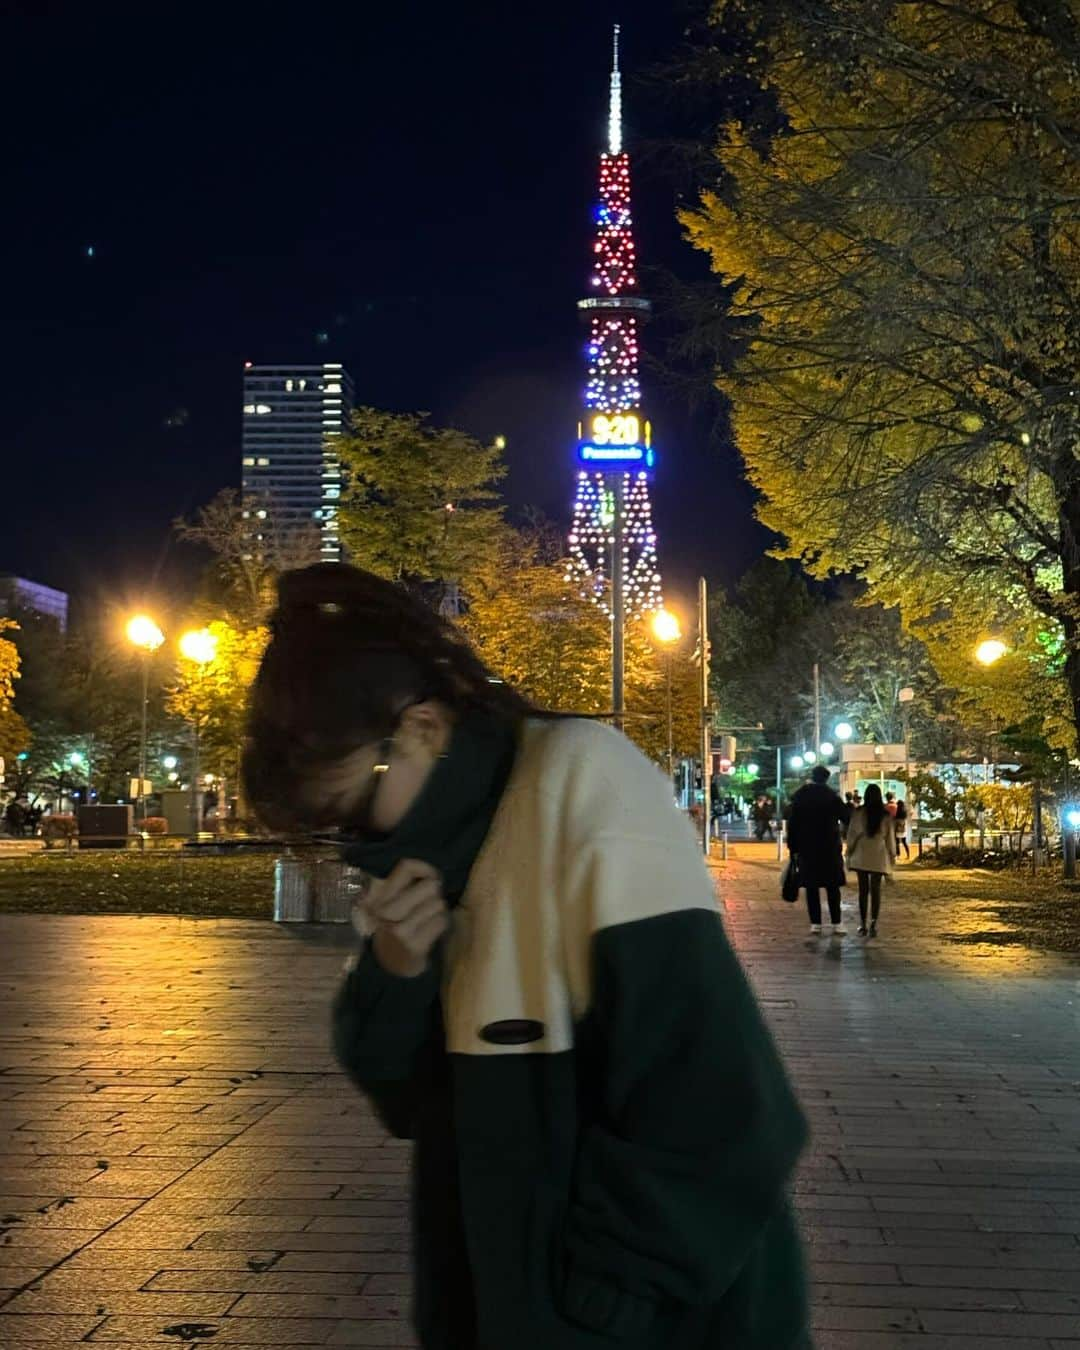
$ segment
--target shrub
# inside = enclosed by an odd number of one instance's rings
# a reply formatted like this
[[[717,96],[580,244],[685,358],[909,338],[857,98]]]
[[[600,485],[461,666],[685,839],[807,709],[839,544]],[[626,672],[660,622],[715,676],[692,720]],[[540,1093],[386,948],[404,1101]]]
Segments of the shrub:
[[[50,848],[53,842],[59,840],[70,842],[78,836],[78,828],[75,816],[68,814],[51,814],[43,817],[40,828],[42,837],[45,842],[46,848]]]
[[[955,845],[946,845],[938,849],[926,848],[920,858],[914,860],[913,865],[928,868],[980,868],[990,870],[1003,870],[1020,862],[1018,855],[990,849]]]

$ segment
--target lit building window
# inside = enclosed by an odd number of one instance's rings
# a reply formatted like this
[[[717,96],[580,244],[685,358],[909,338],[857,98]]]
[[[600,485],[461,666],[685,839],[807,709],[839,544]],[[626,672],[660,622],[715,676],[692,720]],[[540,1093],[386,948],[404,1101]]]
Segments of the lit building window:
[[[269,458],[265,457],[259,457],[256,464],[260,467],[265,467],[269,466],[270,462]]]
[[[263,403],[255,404],[254,410],[257,415],[262,415],[269,414],[272,410],[270,405]]]
[[[326,488],[324,494],[326,498],[332,500],[340,498],[341,487],[330,486]]]
[[[265,519],[267,515],[267,511],[264,509],[260,509],[255,513],[259,519]]]
[[[243,457],[243,467],[251,467],[255,465],[255,459],[252,457]]]
[[[254,414],[256,409],[254,404],[248,404],[244,406],[243,410],[245,414]]]
[[[342,388],[340,382],[330,382],[325,385],[326,392],[331,393],[340,393]]]
[[[285,388],[286,392],[292,392],[294,388],[294,382],[292,378],[288,378],[285,382]]]

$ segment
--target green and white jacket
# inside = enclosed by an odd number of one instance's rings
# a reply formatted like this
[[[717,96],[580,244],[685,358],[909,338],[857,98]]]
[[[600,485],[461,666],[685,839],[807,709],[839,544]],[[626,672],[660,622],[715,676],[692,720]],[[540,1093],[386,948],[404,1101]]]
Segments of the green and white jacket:
[[[806,1137],[806,1126],[750,989],[722,930],[713,888],[686,820],[673,806],[668,782],[622,735],[583,720],[527,722],[512,773],[438,959],[426,975],[407,981],[386,974],[366,949],[339,989],[333,1012],[335,1053],[394,1134],[417,1139],[414,1205],[417,1287],[415,1317],[424,1350],[767,1350],[810,1347],[801,1251],[787,1196],[788,1181]]]

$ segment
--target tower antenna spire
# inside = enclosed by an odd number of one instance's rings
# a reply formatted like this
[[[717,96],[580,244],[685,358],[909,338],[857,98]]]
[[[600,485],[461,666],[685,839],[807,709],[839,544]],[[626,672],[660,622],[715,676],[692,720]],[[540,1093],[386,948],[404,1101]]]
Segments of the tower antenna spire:
[[[613,63],[610,89],[608,150],[610,155],[619,155],[622,150],[621,74],[619,64],[619,47],[620,25],[615,23],[613,35]]]

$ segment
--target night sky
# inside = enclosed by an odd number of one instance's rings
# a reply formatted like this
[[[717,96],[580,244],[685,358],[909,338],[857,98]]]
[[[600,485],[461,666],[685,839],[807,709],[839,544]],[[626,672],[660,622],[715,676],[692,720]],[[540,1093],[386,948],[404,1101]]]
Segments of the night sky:
[[[611,21],[622,21],[628,149],[639,152],[662,130],[662,99],[634,78],[673,50],[687,23],[674,2],[551,0],[534,7],[474,0],[468,3],[99,6],[33,0],[4,10],[5,167],[3,348],[4,398],[0,569],[68,589],[88,603],[190,586],[199,561],[170,538],[169,522],[238,480],[242,362],[345,362],[360,402],[391,409],[425,409],[480,436],[507,435],[511,508],[533,504],[565,523],[573,493],[572,446],[584,373],[575,301],[586,292],[596,160],[604,135]],[[735,454],[646,377],[646,401],[663,459],[654,493],[663,568],[671,591],[685,594],[698,571],[730,581],[764,546]],[[673,187],[640,152],[634,166],[639,259],[692,278],[704,264],[680,238]]]

